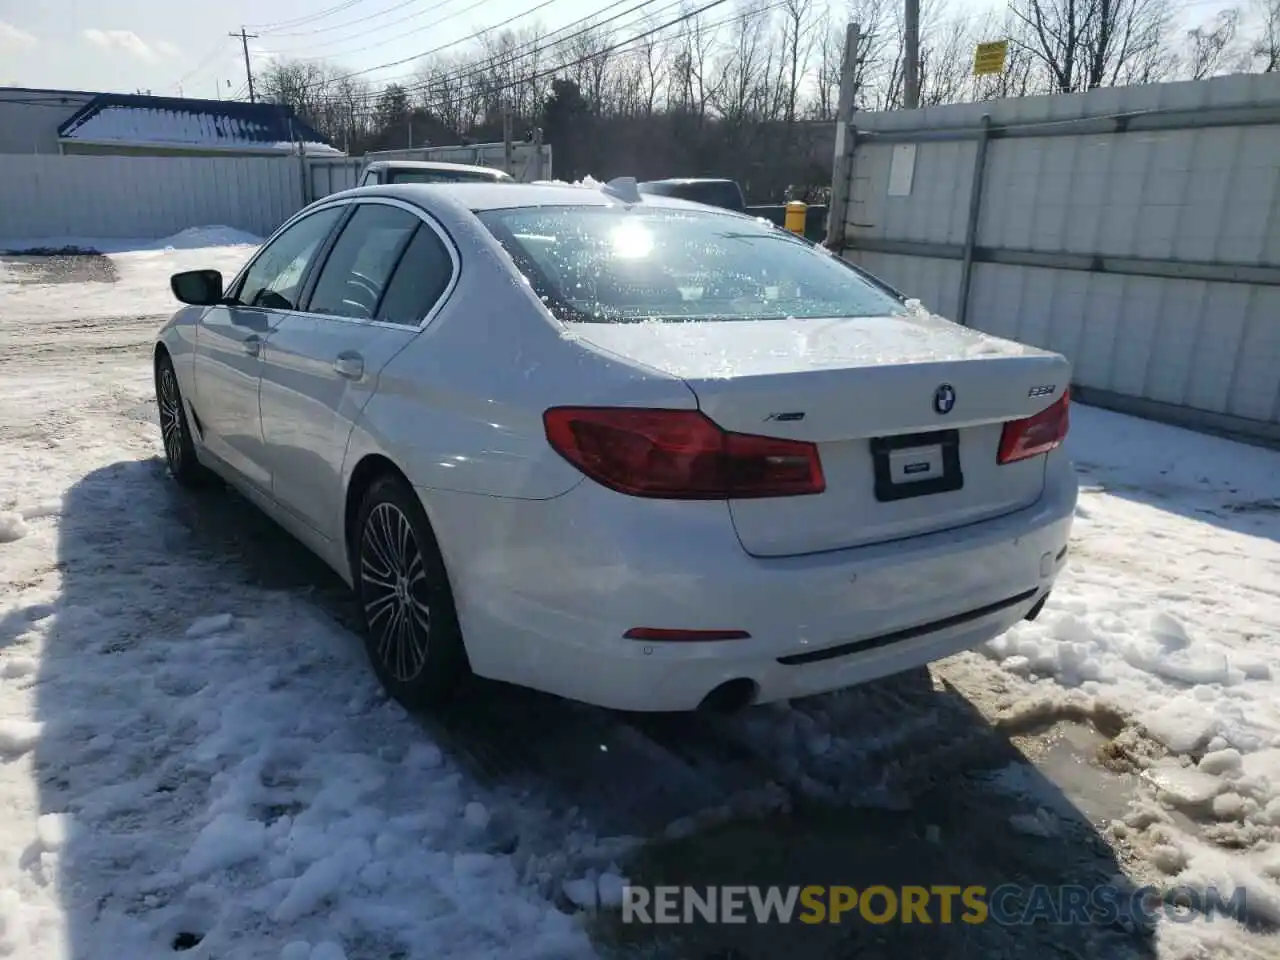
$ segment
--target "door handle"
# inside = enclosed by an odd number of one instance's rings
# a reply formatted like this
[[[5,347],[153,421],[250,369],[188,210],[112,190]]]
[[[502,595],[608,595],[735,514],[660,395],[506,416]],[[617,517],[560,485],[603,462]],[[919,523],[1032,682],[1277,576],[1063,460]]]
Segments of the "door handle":
[[[356,353],[348,351],[339,355],[333,362],[333,369],[338,375],[348,379],[357,380],[362,377],[364,370],[364,362],[362,357]]]
[[[256,334],[252,334],[244,339],[242,343],[245,353],[251,356],[256,357],[260,355],[262,342],[262,338]]]

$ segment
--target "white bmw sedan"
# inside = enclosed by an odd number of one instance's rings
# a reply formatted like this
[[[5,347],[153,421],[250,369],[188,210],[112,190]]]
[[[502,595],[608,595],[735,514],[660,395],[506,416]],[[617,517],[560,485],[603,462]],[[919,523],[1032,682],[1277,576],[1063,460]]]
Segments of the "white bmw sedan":
[[[287,221],[228,284],[215,270],[175,274],[171,287],[184,306],[161,330],[155,349],[156,392],[169,471],[184,485],[216,473],[331,565],[356,591],[373,669],[393,697],[414,708],[448,697],[471,672],[608,707],[641,711],[730,708],[844,688],[970,648],[1037,614],[1065,561],[1078,484],[1064,449],[1071,367],[1062,356],[984,335],[928,314],[873,277],[776,227],[743,215],[636,192],[631,180],[599,188],[543,185],[412,185],[363,188],[327,197]]]

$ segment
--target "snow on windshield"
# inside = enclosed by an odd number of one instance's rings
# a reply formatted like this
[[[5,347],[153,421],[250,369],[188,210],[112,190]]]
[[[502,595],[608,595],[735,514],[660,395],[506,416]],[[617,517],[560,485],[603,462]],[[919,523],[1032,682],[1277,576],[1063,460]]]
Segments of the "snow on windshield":
[[[563,321],[619,322],[661,319],[688,320],[728,320],[876,316],[902,312],[902,305],[861,277],[854,269],[781,230],[748,219],[682,210],[639,210],[614,207],[574,206],[491,210],[480,215],[552,311]]]

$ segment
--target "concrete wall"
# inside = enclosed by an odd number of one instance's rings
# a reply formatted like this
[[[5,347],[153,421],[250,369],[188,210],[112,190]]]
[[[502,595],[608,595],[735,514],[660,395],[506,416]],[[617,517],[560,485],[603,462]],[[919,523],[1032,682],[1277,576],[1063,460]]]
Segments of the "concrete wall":
[[[58,238],[162,238],[194,226],[223,225],[265,236],[302,205],[302,178],[298,158],[0,155],[0,241]]]
[[[0,154],[59,154],[57,128],[89,101],[95,94],[0,87]]]
[[[1015,99],[879,114],[857,114],[845,254],[933,309],[984,330],[1060,351],[1073,360],[1077,384],[1104,402],[1246,434],[1280,436],[1280,74],[1091,91],[1087,94]],[[970,217],[983,114],[991,117],[976,219]],[[966,240],[974,244],[968,296],[963,298]]]

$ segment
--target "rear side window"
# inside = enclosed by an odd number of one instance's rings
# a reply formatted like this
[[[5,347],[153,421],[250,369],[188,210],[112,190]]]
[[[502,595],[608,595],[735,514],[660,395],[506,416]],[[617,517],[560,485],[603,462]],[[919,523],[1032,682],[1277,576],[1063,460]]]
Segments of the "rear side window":
[[[545,304],[563,321],[616,323],[649,321],[806,319],[901,315],[903,305],[832,255],[784,231],[752,219],[709,210],[584,205],[495,209],[476,214],[507,250]]]
[[[358,319],[373,319],[388,281],[413,233],[421,222],[415,215],[403,209],[385,204],[366,203],[359,206],[343,229],[325,262],[306,308],[308,312]]]
[[[377,316],[379,320],[408,325],[417,325],[446,291],[453,276],[453,262],[444,244],[431,228],[421,223],[406,249],[387,288]]]

